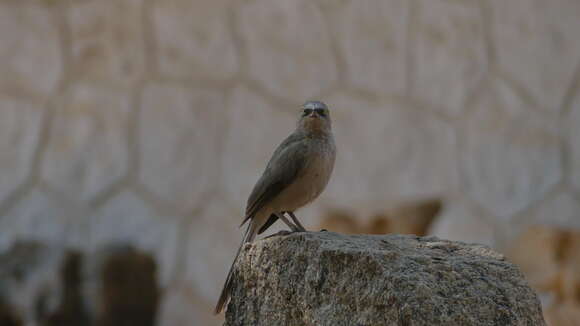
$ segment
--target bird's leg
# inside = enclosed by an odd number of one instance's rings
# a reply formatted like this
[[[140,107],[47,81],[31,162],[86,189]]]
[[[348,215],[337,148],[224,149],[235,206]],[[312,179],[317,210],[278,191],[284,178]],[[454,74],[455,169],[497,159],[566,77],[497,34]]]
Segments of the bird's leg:
[[[299,232],[304,231],[299,227],[301,227],[300,225],[296,225],[292,223],[285,217],[284,213],[273,213],[281,220],[294,232]]]
[[[287,212],[290,216],[295,224],[299,229],[300,232],[305,232],[307,231],[302,225],[294,214],[293,212]]]

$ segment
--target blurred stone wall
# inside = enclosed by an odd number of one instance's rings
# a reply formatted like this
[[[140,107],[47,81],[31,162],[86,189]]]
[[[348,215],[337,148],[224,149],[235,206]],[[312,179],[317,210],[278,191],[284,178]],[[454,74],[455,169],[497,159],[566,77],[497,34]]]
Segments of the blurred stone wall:
[[[580,229],[580,0],[411,0],[321,1],[70,0],[0,0],[0,249],[4,250],[18,239],[38,240],[92,252],[110,242],[126,241],[154,253],[159,263],[163,298],[159,325],[218,325],[221,319],[209,315],[241,236],[238,228],[247,196],[276,145],[293,129],[299,105],[307,99],[321,99],[330,104],[339,151],[334,177],[321,200],[299,213],[307,227],[319,227],[331,212],[347,212],[362,222],[403,202],[440,197],[445,207],[429,232],[446,238],[485,243],[507,252],[518,252],[519,241],[536,241],[527,227],[538,224],[550,230]],[[579,313],[574,308],[550,319],[553,325],[569,325]],[[562,299],[550,288],[540,288],[546,308]],[[572,307],[580,305],[580,292],[571,292]],[[573,283],[556,283],[567,288]]]

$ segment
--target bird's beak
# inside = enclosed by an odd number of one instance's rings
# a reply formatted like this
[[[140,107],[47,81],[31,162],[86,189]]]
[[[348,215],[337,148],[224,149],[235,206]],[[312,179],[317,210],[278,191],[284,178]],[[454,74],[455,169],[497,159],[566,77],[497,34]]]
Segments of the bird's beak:
[[[313,110],[308,117],[311,118],[318,118],[319,116],[317,112]]]

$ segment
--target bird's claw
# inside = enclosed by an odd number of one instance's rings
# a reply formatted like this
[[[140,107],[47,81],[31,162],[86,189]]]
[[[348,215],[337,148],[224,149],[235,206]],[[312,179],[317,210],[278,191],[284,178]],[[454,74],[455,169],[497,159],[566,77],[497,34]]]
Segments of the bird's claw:
[[[270,235],[264,238],[265,239],[266,239],[277,236],[284,236],[289,235],[295,232],[296,231],[292,231],[282,230],[278,232]]]

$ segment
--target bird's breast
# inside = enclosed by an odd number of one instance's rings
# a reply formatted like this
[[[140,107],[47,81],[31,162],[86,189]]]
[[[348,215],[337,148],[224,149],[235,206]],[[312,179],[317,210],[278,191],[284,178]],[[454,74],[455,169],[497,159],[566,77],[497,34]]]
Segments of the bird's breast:
[[[313,146],[312,151],[308,156],[309,158],[305,166],[294,182],[290,185],[280,194],[278,203],[276,205],[279,211],[293,211],[310,203],[320,195],[327,185],[333,170],[335,158],[334,148],[327,146]]]

